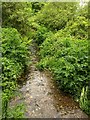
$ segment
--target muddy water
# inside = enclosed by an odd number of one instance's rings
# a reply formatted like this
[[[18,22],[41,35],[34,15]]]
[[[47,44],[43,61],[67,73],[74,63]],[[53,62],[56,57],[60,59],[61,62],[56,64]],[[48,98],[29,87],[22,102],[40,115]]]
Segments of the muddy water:
[[[18,103],[18,101],[23,101],[25,103],[26,107],[26,109],[25,114],[26,118],[87,118],[88,116],[84,113],[81,110],[76,102],[75,103],[71,96],[67,95],[61,91],[57,89],[56,85],[55,84],[52,79],[52,76],[46,71],[40,72],[35,66],[37,62],[37,60],[36,56],[34,52],[32,52],[32,63],[33,63],[31,67],[30,68],[29,72],[27,76],[27,81],[26,79],[24,83],[23,81],[23,85],[20,88],[20,90],[23,96],[23,99],[19,98],[15,101]],[[33,48],[32,51],[34,51]]]

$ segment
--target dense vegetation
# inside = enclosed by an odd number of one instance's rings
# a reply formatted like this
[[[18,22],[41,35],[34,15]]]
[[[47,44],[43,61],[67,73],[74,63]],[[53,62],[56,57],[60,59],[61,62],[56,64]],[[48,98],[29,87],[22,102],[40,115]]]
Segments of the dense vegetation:
[[[28,63],[29,63],[28,61],[29,55],[27,46],[27,42],[23,41],[23,38],[22,40],[21,36],[15,28],[3,28],[2,31],[2,57],[3,55],[2,60],[2,88],[3,92],[2,96],[3,106],[2,113],[3,111],[3,117],[8,116],[8,110],[5,108],[8,108],[8,103],[11,98],[15,93],[15,92],[17,85],[16,81],[19,76],[24,72],[24,68],[25,70]]]
[[[23,10],[24,6],[26,9],[27,5],[29,10],[29,8],[28,4],[16,3],[3,3],[3,13],[2,34],[2,92],[3,90],[2,97],[2,102],[3,100],[2,107],[2,112],[3,118],[8,117],[22,117],[23,115],[23,104],[18,105],[13,108],[10,108],[9,106],[9,102],[12,97],[13,97],[17,94],[17,90],[18,86],[17,81],[18,79],[21,75],[27,68],[27,67],[30,63],[30,55],[29,48],[31,41],[25,34],[26,32],[22,31],[28,26],[23,26],[24,23],[25,25],[24,20],[25,20],[27,15],[25,17],[24,13],[28,11],[24,9]],[[22,13],[22,9],[24,12]],[[23,7],[20,7],[21,5]],[[16,11],[13,10],[15,9]],[[19,11],[17,10],[19,9]],[[21,16],[21,12],[22,14]],[[25,6],[26,5],[26,7]]]
[[[15,117],[22,117],[22,112],[18,115],[14,113],[10,114],[8,105],[9,101],[13,96],[15,93],[17,86],[17,80],[27,67],[29,65],[30,57],[29,59],[30,54],[29,47],[32,44],[30,43],[33,39],[36,42],[40,50],[39,52],[40,60],[37,66],[40,70],[47,69],[51,71],[55,81],[57,82],[59,88],[66,92],[71,94],[75,99],[75,100],[79,102],[81,108],[88,114],[90,114],[90,100],[88,96],[90,95],[89,89],[88,86],[90,75],[89,76],[88,55],[88,40],[87,42],[88,36],[87,30],[88,28],[88,8],[87,10],[88,5],[83,6],[85,7],[80,7],[78,3],[55,3],[57,2],[51,3],[40,3],[36,2],[34,3],[28,2],[22,3],[24,2],[4,3],[3,1],[2,8],[2,56],[3,54],[2,61],[2,87],[3,93],[2,97],[3,101],[3,117]],[[18,108],[19,107],[17,107],[16,112]]]
[[[73,95],[75,99],[75,100],[79,102],[81,108],[88,114],[90,114],[90,101],[88,98],[89,94],[89,90],[88,86],[89,80],[90,75],[89,75],[88,56],[88,40],[87,42],[88,36],[87,30],[88,28],[88,23],[87,4],[83,9],[81,8],[76,10],[75,6],[72,6],[72,10],[74,14],[70,16],[70,19],[66,20],[69,16],[69,13],[67,17],[67,11],[66,13],[66,15],[64,15],[64,11],[65,11],[64,8],[62,8],[62,10],[63,12],[60,13],[55,11],[57,13],[53,18],[54,20],[52,21],[49,21],[50,18],[51,20],[51,16],[49,17],[50,14],[48,12],[48,10],[43,8],[45,13],[48,13],[43,24],[45,25],[47,24],[50,29],[52,28],[53,33],[51,36],[47,37],[43,43],[41,44],[40,49],[39,56],[40,54],[41,59],[38,65],[37,65],[40,70],[44,69],[48,69],[52,72],[53,76],[59,87],[61,89]],[[66,24],[61,24],[57,22],[55,21],[55,23],[57,23],[57,27],[54,23],[53,24],[54,29],[51,25],[52,23],[54,21],[57,16],[61,15],[62,13],[64,16],[65,17],[60,17],[60,20],[64,21],[67,20],[67,21]],[[57,9],[61,10],[61,6],[60,9],[56,2],[55,4]],[[71,5],[67,3],[68,4],[67,8],[71,8]],[[66,7],[66,3],[61,5],[64,7]],[[38,21],[42,22],[40,21],[44,18],[42,17],[43,18]],[[50,4],[49,8],[51,6],[51,2]],[[45,6],[46,8],[49,4]],[[46,23],[46,24],[44,23],[48,21],[48,23]],[[43,13],[42,16],[43,16],[45,17]],[[43,12],[41,11],[42,12],[38,14],[40,14]],[[58,21],[59,19],[59,18],[57,19]],[[52,5],[54,4],[53,2]]]
[[[81,101],[82,102],[80,98],[82,93],[81,92],[83,87],[84,87],[88,86],[89,78],[89,74],[88,57],[88,41],[84,40],[81,40],[69,37],[61,37],[56,39],[54,34],[54,36],[52,37],[47,38],[44,42],[40,47],[40,54],[42,59],[41,60],[38,65],[38,68],[41,69],[41,70],[46,68],[52,71],[54,78],[58,84],[60,88],[66,92],[68,92],[74,96],[76,100],[80,102],[81,105]],[[89,105],[88,108],[85,108],[88,113],[89,113]],[[87,99],[84,95],[83,98]],[[85,106],[87,106],[86,104],[85,102]]]

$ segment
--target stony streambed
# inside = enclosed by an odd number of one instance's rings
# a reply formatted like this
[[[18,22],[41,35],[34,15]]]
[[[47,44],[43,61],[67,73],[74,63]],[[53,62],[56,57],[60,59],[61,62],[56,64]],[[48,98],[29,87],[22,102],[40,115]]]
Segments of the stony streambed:
[[[20,102],[20,101],[25,103],[26,107],[26,109],[25,114],[26,118],[88,118],[88,116],[80,109],[78,105],[73,99],[70,95],[68,95],[57,89],[56,85],[55,84],[52,79],[52,76],[46,71],[41,72],[36,68],[37,58],[32,48],[32,66],[31,66],[27,76],[27,80],[24,81],[19,90],[22,94],[22,99],[19,97],[14,100],[12,100],[12,104],[15,103],[13,104]]]

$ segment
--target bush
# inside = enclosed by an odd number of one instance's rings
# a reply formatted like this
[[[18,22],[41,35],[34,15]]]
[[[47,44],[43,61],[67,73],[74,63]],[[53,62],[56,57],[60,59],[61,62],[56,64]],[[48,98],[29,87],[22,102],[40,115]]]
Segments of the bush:
[[[88,19],[87,19],[83,16],[77,16],[77,17],[70,21],[68,23],[65,29],[65,31],[68,31],[72,37],[73,36],[74,36],[79,39],[87,39],[88,37],[88,31],[87,33],[88,25]]]
[[[28,49],[27,45],[30,43],[28,41],[28,44],[25,40],[25,43],[24,41],[21,37],[19,33],[18,33],[16,29],[12,28],[3,28],[2,31],[2,55],[7,58],[12,59],[16,62],[21,63],[19,64],[25,65],[27,61],[28,57],[27,58],[28,54]]]
[[[28,51],[28,47],[26,42],[24,42],[17,30],[13,28],[3,28],[2,31],[2,57],[3,55],[2,60],[2,89],[3,93],[2,93],[3,109],[3,116],[4,118],[8,116],[7,112],[8,110],[8,103],[12,96],[14,95],[17,85],[16,81],[17,79],[21,74],[27,65],[28,61],[28,54],[29,56]]]
[[[36,16],[36,22],[37,22],[42,25],[43,25],[49,29],[53,31],[54,30],[59,30],[65,28],[66,25],[68,21],[72,19],[72,16],[73,18],[77,8],[77,3],[73,3],[69,2],[65,3],[67,2],[51,2],[53,3],[48,3],[44,5],[42,9],[40,10]]]
[[[30,32],[30,27],[28,23],[28,19],[29,19],[34,15],[34,11],[33,13],[31,2],[3,2],[2,5],[2,26],[3,28],[7,27],[11,27],[16,28],[24,37],[29,30]]]
[[[80,96],[83,86],[87,86],[88,85],[89,77],[88,57],[88,41],[86,40],[77,39],[70,37],[60,37],[59,34],[56,34],[51,37],[47,38],[40,47],[40,52],[41,60],[37,66],[40,68],[38,69],[42,69],[46,68],[52,71],[54,77],[60,88],[61,89],[62,89],[66,92],[68,92],[72,94],[76,99],[80,99]]]
[[[38,45],[42,44],[46,38],[52,34],[52,32],[50,31],[48,31],[48,29],[44,27],[40,26],[36,32],[35,41]]]
[[[37,43],[37,45],[38,45],[42,44],[47,37],[53,34],[52,33],[52,32],[47,29],[47,28],[43,26],[38,24],[38,23],[31,21],[30,24],[30,29],[31,29],[29,33],[28,32],[28,36],[30,36],[30,40],[31,39]]]

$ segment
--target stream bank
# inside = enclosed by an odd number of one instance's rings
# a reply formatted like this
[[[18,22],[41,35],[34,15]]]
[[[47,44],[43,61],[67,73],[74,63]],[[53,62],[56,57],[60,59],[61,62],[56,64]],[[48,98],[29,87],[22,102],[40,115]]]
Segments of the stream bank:
[[[15,104],[14,105],[19,102],[24,102],[26,106],[25,117],[28,118],[88,118],[88,116],[79,108],[78,103],[75,102],[71,96],[66,94],[58,89],[56,85],[55,84],[52,79],[53,79],[51,75],[48,71],[42,71],[44,72],[39,71],[36,67],[36,62],[37,64],[38,60],[35,49],[32,45],[31,51],[32,53],[32,64],[29,69],[28,74],[25,81],[23,81],[23,83],[20,87],[20,89],[19,89],[22,94],[22,99],[19,97],[14,100],[12,100],[11,104]]]

